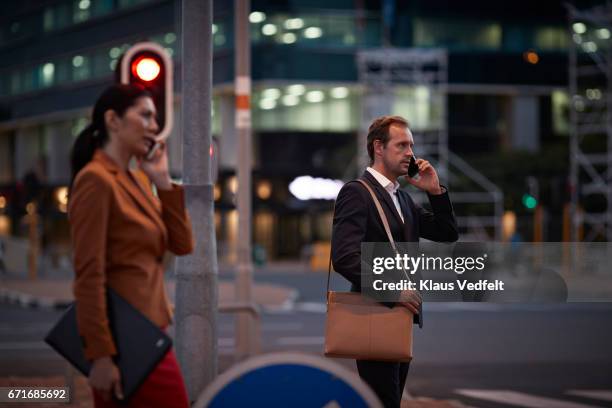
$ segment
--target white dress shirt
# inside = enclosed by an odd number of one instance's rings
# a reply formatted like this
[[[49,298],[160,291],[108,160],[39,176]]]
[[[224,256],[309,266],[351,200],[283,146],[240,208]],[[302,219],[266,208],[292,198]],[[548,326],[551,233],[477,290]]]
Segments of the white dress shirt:
[[[404,219],[399,202],[397,194],[397,190],[399,189],[400,185],[397,181],[394,183],[392,182],[382,174],[371,167],[367,167],[366,171],[367,170],[389,194],[396,208],[398,214],[404,223]]]

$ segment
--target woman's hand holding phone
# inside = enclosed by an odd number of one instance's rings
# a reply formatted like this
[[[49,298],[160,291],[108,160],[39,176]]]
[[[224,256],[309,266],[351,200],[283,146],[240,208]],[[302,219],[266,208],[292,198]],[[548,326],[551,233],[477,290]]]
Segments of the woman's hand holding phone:
[[[141,168],[158,189],[163,190],[167,190],[172,189],[171,180],[169,174],[167,152],[165,141],[157,141],[152,147],[146,157],[139,162]]]

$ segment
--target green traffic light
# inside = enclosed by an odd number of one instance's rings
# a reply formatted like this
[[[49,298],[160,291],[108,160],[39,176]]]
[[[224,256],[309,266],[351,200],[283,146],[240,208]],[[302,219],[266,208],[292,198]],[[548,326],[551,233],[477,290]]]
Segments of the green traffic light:
[[[522,202],[524,206],[528,209],[534,209],[537,205],[537,199],[531,195],[529,194],[524,194],[522,198]]]

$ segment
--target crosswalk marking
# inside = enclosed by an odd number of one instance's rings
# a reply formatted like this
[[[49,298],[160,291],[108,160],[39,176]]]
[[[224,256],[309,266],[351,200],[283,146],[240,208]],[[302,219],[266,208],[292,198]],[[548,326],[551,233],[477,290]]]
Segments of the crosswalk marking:
[[[612,390],[570,390],[566,392],[569,395],[574,395],[576,396],[602,400],[607,401],[612,401]]]
[[[506,404],[529,408],[594,408],[599,406],[585,404],[545,397],[528,394],[520,392],[505,390],[459,389],[458,389],[454,391],[461,395],[472,398],[486,400]]]

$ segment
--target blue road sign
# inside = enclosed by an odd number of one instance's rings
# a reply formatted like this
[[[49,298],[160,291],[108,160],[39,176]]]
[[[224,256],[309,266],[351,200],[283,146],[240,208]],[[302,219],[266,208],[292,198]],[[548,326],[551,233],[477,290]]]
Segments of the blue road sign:
[[[193,407],[198,408],[208,407],[213,408],[246,406],[251,407],[293,407],[302,408],[323,407],[332,408],[349,407],[353,408],[382,407],[378,399],[368,386],[354,373],[327,359],[311,355],[296,353],[272,353],[252,358],[231,368],[216,379],[202,394]]]

